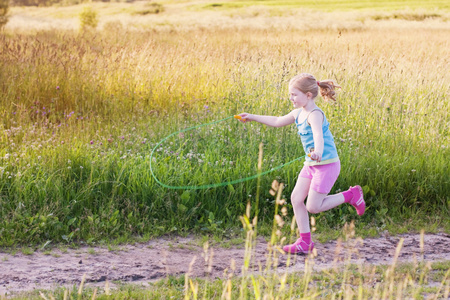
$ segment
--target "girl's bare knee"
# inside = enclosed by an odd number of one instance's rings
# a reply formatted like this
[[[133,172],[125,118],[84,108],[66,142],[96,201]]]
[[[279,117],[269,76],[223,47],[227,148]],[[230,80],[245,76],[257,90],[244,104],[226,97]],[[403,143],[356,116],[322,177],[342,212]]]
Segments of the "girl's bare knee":
[[[313,214],[320,213],[321,211],[320,212],[320,207],[318,207],[315,205],[308,202],[306,205],[306,209],[309,210],[307,211]]]
[[[310,190],[310,192],[308,196],[308,200],[306,204],[306,208],[310,213],[314,214],[319,213],[323,211],[322,207],[324,199],[328,195],[319,193],[313,190]]]
[[[291,197],[291,201],[294,211],[303,211],[307,212],[307,209],[305,203],[305,199],[298,198],[294,197]]]
[[[306,209],[304,200],[303,200],[296,198],[291,198],[291,202],[294,207],[304,207]]]

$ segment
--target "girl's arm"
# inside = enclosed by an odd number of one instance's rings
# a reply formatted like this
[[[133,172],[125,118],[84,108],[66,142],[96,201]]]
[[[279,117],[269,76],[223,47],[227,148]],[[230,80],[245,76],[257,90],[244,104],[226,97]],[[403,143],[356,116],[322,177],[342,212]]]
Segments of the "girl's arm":
[[[322,126],[324,117],[322,112],[318,110],[316,110],[311,113],[308,118],[308,122],[311,126],[313,134],[314,144],[314,150],[311,154],[311,159],[316,161],[319,162],[321,161],[324,148],[324,143]]]
[[[255,121],[262,124],[273,127],[281,127],[289,125],[294,123],[295,122],[295,118],[298,113],[298,110],[295,110],[284,116],[279,117],[275,116],[255,115],[247,113],[242,113],[238,115],[242,117],[240,121],[243,122]]]

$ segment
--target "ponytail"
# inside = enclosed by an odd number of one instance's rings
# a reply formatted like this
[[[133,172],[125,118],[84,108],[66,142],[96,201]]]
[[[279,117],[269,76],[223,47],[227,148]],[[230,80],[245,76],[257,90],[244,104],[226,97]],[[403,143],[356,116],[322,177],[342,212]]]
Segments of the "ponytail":
[[[341,88],[339,85],[335,84],[333,80],[325,79],[327,80],[317,81],[317,85],[319,86],[320,93],[323,98],[327,101],[330,99],[333,99],[331,100],[336,101],[335,94],[336,96],[335,88]]]

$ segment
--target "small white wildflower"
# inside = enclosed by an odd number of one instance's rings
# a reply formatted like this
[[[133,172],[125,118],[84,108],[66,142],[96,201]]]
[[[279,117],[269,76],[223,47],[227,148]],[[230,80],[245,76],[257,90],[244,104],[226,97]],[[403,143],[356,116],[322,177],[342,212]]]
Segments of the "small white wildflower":
[[[70,165],[68,168],[69,169],[71,169]]]
[[[80,169],[83,169],[83,166],[80,166]]]

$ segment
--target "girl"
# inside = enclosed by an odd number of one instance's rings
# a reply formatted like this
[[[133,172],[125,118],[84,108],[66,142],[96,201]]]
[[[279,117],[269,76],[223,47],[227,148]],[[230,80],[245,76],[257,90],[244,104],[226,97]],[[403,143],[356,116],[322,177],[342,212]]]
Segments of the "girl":
[[[246,113],[241,113],[241,122],[255,121],[273,127],[280,127],[296,123],[305,153],[309,153],[291,195],[291,200],[300,236],[294,244],[284,246],[283,251],[294,254],[309,253],[314,247],[311,236],[308,213],[317,213],[325,211],[344,203],[348,203],[355,207],[358,215],[363,215],[365,211],[365,203],[362,190],[360,186],[351,187],[346,191],[338,194],[328,195],[340,172],[340,163],[333,137],[329,129],[329,124],[322,110],[316,105],[315,100],[320,88],[321,95],[325,100],[330,99],[334,100],[336,86],[331,80],[317,81],[312,75],[304,73],[291,78],[289,85],[290,100],[295,108],[289,114],[280,117],[257,115]],[[308,198],[305,206],[306,197]]]

